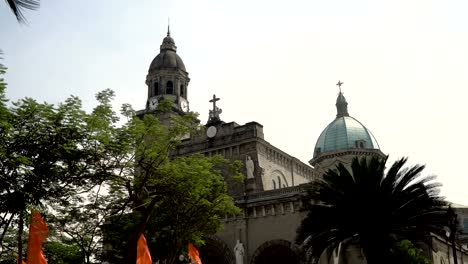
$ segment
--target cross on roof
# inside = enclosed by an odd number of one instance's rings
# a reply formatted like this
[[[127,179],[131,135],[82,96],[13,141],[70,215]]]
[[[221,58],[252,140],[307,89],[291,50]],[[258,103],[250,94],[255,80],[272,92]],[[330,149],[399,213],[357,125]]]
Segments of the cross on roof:
[[[336,84],[339,88],[340,94],[341,92],[341,85],[344,83],[339,80],[337,84]]]
[[[212,98],[209,102],[212,102],[213,104],[213,111],[216,111],[217,109],[216,105],[216,101],[219,101],[220,99],[221,98],[216,98],[216,97],[215,93],[213,96],[213,100]]]

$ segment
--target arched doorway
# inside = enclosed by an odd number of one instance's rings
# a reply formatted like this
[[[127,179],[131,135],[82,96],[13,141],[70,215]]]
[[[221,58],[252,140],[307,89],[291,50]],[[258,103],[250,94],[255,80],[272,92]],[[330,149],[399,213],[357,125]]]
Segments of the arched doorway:
[[[234,258],[233,254],[229,249],[225,243],[216,237],[213,236],[206,239],[205,245],[199,248],[200,258],[203,264],[234,264]]]
[[[256,250],[252,258],[251,264],[282,264],[286,263],[291,264],[300,264],[298,251],[296,246],[290,242],[285,240],[273,240],[264,243]]]

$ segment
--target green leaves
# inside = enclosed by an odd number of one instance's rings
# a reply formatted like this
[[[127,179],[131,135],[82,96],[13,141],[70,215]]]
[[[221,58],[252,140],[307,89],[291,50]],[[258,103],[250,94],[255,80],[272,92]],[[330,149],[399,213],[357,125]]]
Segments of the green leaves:
[[[122,224],[130,230],[131,236],[119,239],[131,241],[134,236],[144,231],[154,236],[151,243],[158,246],[157,255],[171,263],[176,259],[188,241],[202,242],[205,235],[214,233],[222,228],[220,219],[227,214],[231,215],[240,213],[231,197],[227,195],[222,171],[240,180],[241,162],[230,164],[220,156],[208,157],[197,155],[177,157],[178,148],[184,139],[199,132],[200,124],[195,113],[178,114],[172,111],[174,103],[167,101],[160,102],[157,114],[172,116],[169,124],[163,124],[154,114],[136,117],[131,105],[125,104],[120,111],[126,118],[126,122],[119,126],[119,118],[112,108],[112,101],[115,95],[112,90],[106,89],[96,95],[97,105],[90,114],[82,109],[82,102],[78,97],[72,96],[56,106],[25,98],[6,107],[5,85],[0,78],[0,188],[0,226],[4,231],[9,229],[20,213],[27,213],[29,207],[38,207],[47,212],[47,221],[50,225],[52,242],[47,245],[47,251],[55,263],[73,263],[83,261],[89,263],[100,256],[104,237],[103,230],[122,219],[132,218],[132,225]],[[126,256],[125,249],[121,248],[120,256]],[[133,241],[128,243],[132,251]],[[0,67],[0,75],[5,69]],[[6,237],[1,235],[0,242]]]
[[[239,213],[239,209],[235,207],[232,198],[226,194],[226,186],[221,175],[221,171],[213,168],[227,165],[225,160],[218,156],[207,158],[200,155],[195,155],[188,157],[179,157],[174,159],[165,171],[170,180],[164,188],[168,195],[160,200],[151,217],[148,232],[156,235],[156,240],[153,244],[154,251],[161,259],[172,258],[171,254],[180,255],[181,245],[185,246],[190,241],[202,241],[207,234],[213,234],[220,230],[221,226],[220,221],[226,214],[234,215]]]
[[[414,246],[414,245],[411,241],[407,240],[402,240],[396,244],[394,248],[394,252],[393,263],[412,264],[429,264],[432,262],[424,255],[423,250],[422,250]]]

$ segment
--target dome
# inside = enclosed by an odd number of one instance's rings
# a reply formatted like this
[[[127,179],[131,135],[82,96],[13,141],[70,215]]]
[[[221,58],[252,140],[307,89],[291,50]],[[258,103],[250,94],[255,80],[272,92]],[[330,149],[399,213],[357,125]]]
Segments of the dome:
[[[150,65],[149,72],[156,70],[167,68],[174,69],[179,69],[186,72],[185,66],[181,58],[176,53],[177,48],[173,39],[170,35],[169,30],[160,47],[160,52],[153,60]]]
[[[186,69],[184,64],[181,58],[174,51],[166,50],[168,51],[163,51],[154,58],[150,66],[149,71],[157,70],[165,68],[168,68],[179,69],[185,72],[186,72]]]
[[[379,149],[379,146],[375,138],[369,130],[364,125],[354,118],[349,115],[347,109],[347,103],[341,91],[336,101],[337,115],[336,119],[329,124],[322,132],[318,139],[314,149],[314,158],[321,154],[328,152],[332,152],[340,150],[351,149]]]
[[[349,116],[344,116],[337,118],[326,127],[319,137],[315,146],[314,153],[314,157],[325,152],[331,152],[343,149],[357,148],[366,149],[380,149],[375,138],[369,130],[357,120]]]

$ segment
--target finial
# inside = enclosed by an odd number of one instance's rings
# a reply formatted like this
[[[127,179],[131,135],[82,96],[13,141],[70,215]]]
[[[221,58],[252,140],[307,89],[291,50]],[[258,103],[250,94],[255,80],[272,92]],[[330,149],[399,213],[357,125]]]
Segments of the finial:
[[[348,103],[347,103],[345,98],[341,90],[341,85],[343,85],[343,82],[339,81],[338,82],[336,85],[339,87],[339,93],[336,101],[337,113],[337,117],[349,116],[349,115],[347,107]]]
[[[341,94],[341,85],[344,83],[339,80],[337,84],[335,84],[339,87],[339,91]]]
[[[168,18],[168,26],[167,35],[169,38],[170,34],[170,18]]]

